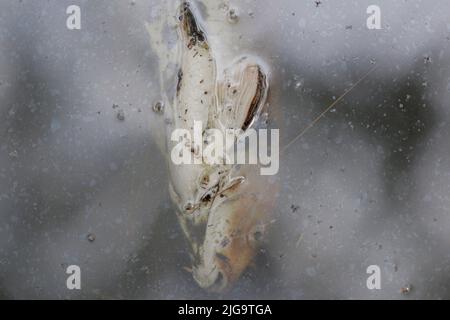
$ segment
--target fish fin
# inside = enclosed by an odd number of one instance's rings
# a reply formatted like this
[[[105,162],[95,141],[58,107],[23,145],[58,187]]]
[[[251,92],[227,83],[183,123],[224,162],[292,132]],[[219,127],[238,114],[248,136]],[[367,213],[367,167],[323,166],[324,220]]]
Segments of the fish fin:
[[[263,69],[260,64],[251,61],[246,57],[242,57],[223,72],[223,78],[218,81],[217,86],[217,101],[215,117],[215,127],[222,129],[241,129],[245,131],[253,125],[257,119],[266,99],[268,86],[266,73]]]

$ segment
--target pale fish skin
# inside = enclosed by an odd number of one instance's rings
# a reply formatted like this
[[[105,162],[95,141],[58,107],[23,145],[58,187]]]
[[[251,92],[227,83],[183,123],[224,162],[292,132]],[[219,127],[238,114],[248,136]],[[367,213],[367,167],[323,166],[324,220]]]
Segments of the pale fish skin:
[[[193,3],[182,1],[166,4],[166,14],[160,20],[147,25],[153,49],[160,59],[160,69],[162,97],[166,106],[164,117],[165,143],[161,144],[167,158],[170,179],[169,188],[171,198],[177,209],[177,217],[191,247],[192,273],[195,280],[202,288],[215,292],[224,292],[230,288],[252,261],[270,223],[279,184],[273,177],[260,175],[259,165],[208,165],[203,161],[203,156],[190,140],[191,155],[203,164],[174,164],[168,155],[176,143],[170,140],[173,129],[187,129],[193,135],[194,121],[202,121],[203,130],[211,128],[219,129],[225,134],[225,129],[240,129],[244,131],[258,125],[258,117],[264,107],[268,90],[268,72],[261,62],[254,58],[246,56],[236,56],[233,44],[235,37],[230,30],[230,23],[227,19],[229,4],[225,1],[212,0],[203,2],[203,9],[207,9],[207,19],[199,20],[200,14]],[[164,39],[163,32],[166,26],[177,28],[178,41],[171,49]],[[177,84],[172,100],[165,85],[170,78]],[[177,70],[169,69],[174,60]]]

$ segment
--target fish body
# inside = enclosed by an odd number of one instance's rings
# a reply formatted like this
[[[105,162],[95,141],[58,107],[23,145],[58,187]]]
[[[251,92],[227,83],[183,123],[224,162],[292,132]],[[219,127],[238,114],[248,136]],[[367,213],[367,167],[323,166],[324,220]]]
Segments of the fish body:
[[[171,133],[176,129],[185,129],[190,134],[183,141],[191,152],[193,163],[187,164],[177,164],[168,158],[169,176],[169,190],[182,229],[190,245],[193,277],[200,286],[210,291],[221,292],[229,289],[251,262],[268,224],[274,201],[274,186],[258,173],[258,166],[229,164],[225,159],[221,163],[211,164],[206,161],[202,152],[209,142],[204,139],[203,133],[211,129],[220,130],[225,136],[227,129],[237,130],[236,141],[258,122],[258,118],[265,103],[268,90],[268,72],[257,60],[247,56],[239,56],[232,59],[221,44],[219,54],[214,53],[205,29],[200,23],[199,14],[193,4],[182,1],[177,10],[177,32],[178,36],[177,53],[178,69],[174,78],[176,85],[173,100],[168,102],[166,142],[167,150],[172,150],[178,141],[171,141]],[[202,123],[200,143],[193,138],[199,133],[194,130],[195,122]],[[216,22],[214,30],[222,33],[214,35],[216,44],[224,32]],[[225,61],[229,61],[230,65],[224,66]]]

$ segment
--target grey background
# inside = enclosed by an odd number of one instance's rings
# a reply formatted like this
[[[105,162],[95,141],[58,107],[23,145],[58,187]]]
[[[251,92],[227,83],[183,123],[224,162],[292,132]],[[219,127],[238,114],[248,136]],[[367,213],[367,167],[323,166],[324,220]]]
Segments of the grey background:
[[[0,298],[148,298],[152,299],[193,298],[245,298],[332,299],[387,298],[391,299],[450,298],[450,197],[449,126],[450,70],[450,4],[446,1],[323,1],[317,7],[314,1],[232,1],[240,15],[236,30],[242,34],[241,50],[256,53],[271,66],[270,126],[281,128],[282,144],[286,144],[335,99],[376,64],[377,69],[282,156],[278,177],[281,187],[273,228],[254,264],[230,292],[220,297],[201,291],[183,267],[190,265],[185,244],[168,197],[166,165],[152,137],[154,118],[151,107],[159,98],[157,61],[144,26],[161,3],[157,1],[0,0]],[[66,30],[66,8],[73,3],[82,6],[82,31]],[[82,268],[82,290],[67,291],[65,268],[72,263]],[[366,29],[366,7],[372,3],[382,7],[382,30]],[[381,266],[382,290],[366,289],[366,268],[372,264]],[[123,122],[116,117],[120,109],[126,114]],[[405,285],[412,288],[409,294],[399,292]],[[86,238],[89,234],[96,235],[92,243]]]

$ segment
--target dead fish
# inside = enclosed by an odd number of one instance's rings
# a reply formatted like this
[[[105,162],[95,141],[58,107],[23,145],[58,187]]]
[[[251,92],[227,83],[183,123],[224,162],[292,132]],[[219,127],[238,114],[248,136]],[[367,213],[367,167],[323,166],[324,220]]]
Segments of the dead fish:
[[[169,190],[171,198],[177,209],[177,216],[182,229],[189,243],[192,263],[192,274],[196,282],[204,289],[215,292],[222,292],[229,289],[251,262],[270,222],[270,214],[273,209],[275,200],[274,183],[270,183],[268,176],[261,176],[256,165],[206,164],[204,160],[196,164],[175,164],[168,158],[169,178]],[[223,66],[224,58],[218,62],[193,4],[183,1],[177,10],[178,54],[176,58],[179,68],[173,78],[176,83],[173,101],[167,98],[168,114],[166,141],[166,153],[173,145],[169,133],[174,129],[193,130],[194,121],[202,121],[202,131],[213,128],[223,132],[227,129],[240,129],[242,134],[256,125],[266,100],[269,84],[267,71],[257,60],[247,56],[238,57],[228,66]],[[161,43],[160,35],[155,35],[155,30],[162,30],[149,27],[150,35]],[[192,147],[192,157],[202,160],[203,155]],[[159,47],[154,50],[161,56],[167,54]],[[220,33],[214,36],[220,39]]]

